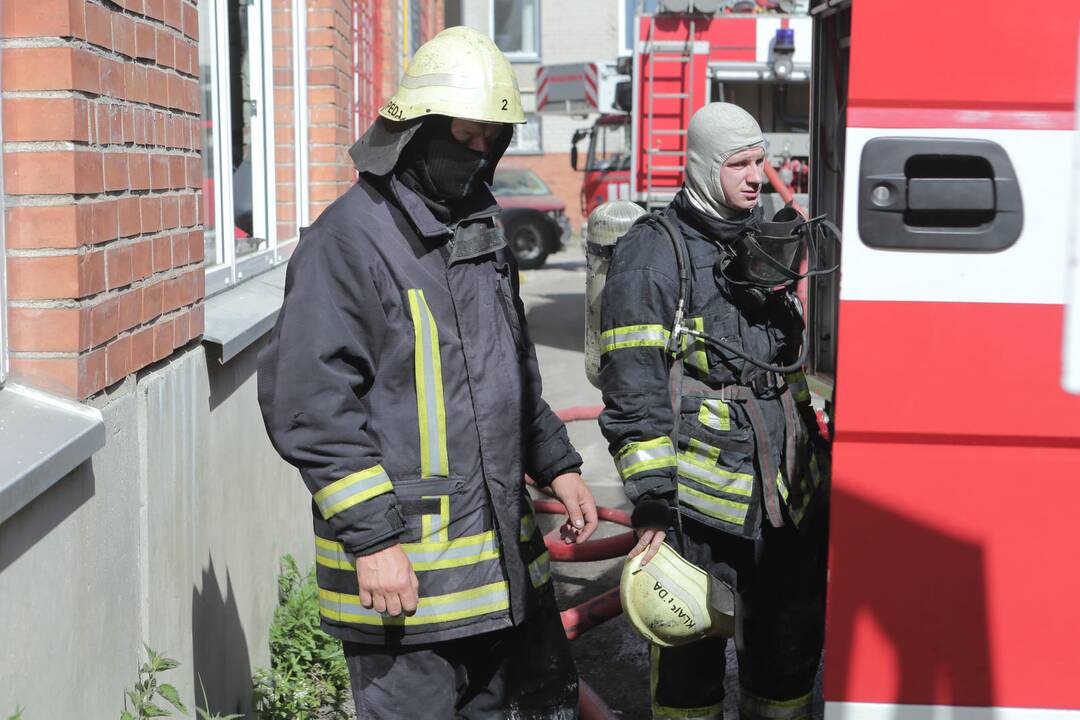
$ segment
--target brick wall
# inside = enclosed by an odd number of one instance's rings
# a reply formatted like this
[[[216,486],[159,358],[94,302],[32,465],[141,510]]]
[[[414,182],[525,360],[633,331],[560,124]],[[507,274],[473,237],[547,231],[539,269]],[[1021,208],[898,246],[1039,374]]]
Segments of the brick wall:
[[[172,352],[203,333],[203,231],[197,223],[201,181],[200,136],[196,6],[186,0],[4,0],[0,5],[4,149],[11,380],[77,399],[86,399]]]
[[[352,8],[350,0],[308,0],[308,79],[310,212],[312,221],[334,200],[348,189],[356,179],[347,151],[355,139],[352,123],[353,70],[352,47]]]
[[[567,213],[575,230],[579,229],[584,218],[581,212],[580,193],[583,177],[583,173],[573,170],[570,165],[570,153],[547,153],[540,155],[506,155],[500,165],[514,165],[530,168],[541,177],[555,195],[566,203]]]

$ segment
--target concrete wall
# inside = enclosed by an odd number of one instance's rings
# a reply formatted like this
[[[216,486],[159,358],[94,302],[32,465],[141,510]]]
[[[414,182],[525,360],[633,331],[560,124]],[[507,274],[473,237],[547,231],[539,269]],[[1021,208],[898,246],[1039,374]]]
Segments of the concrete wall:
[[[310,498],[295,472],[278,459],[265,436],[256,402],[255,367],[257,347],[252,347],[223,367],[198,344],[166,363],[128,380],[105,400],[102,409],[108,432],[108,446],[0,527],[0,619],[0,717],[23,705],[26,718],[117,718],[143,658],[142,642],[182,662],[165,676],[191,708],[201,675],[213,711],[250,713],[250,676],[254,668],[269,664],[267,636],[277,597],[276,577],[279,556],[292,552],[304,568],[312,562]]]

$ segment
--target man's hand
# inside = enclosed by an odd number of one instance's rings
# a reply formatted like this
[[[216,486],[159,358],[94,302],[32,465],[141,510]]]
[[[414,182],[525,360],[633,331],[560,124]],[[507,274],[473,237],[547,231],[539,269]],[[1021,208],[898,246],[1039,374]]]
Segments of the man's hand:
[[[550,487],[566,509],[568,517],[566,523],[559,529],[566,544],[584,543],[593,533],[599,524],[595,500],[580,474],[575,472],[558,475],[552,482]]]
[[[653,528],[640,528],[635,531],[639,539],[628,554],[628,558],[632,558],[643,552],[646,553],[641,562],[642,566],[646,565],[655,555],[666,537],[666,531]]]
[[[356,558],[356,571],[359,584],[359,598],[362,606],[391,616],[412,615],[416,613],[418,598],[418,579],[405,552],[400,545],[394,545],[369,555]]]

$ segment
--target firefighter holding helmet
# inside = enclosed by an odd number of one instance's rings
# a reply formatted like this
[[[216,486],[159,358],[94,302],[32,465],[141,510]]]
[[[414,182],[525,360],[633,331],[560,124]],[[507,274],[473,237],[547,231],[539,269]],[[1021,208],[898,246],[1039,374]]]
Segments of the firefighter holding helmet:
[[[632,519],[639,538],[625,567],[621,591],[628,619],[651,643],[653,713],[656,718],[723,718],[725,638],[735,635],[739,666],[741,718],[807,718],[823,640],[827,448],[819,435],[802,367],[806,345],[802,312],[792,290],[808,247],[812,274],[815,246],[826,236],[822,219],[806,222],[788,206],[767,222],[759,205],[766,144],[757,120],[736,105],[712,102],[694,114],[688,127],[686,181],[668,207],[641,220],[615,244],[602,296],[599,379],[605,406],[599,420],[628,496],[635,503]]]
[[[566,542],[584,542],[597,526],[595,503],[579,472],[581,462],[561,422],[541,397],[541,382],[518,291],[517,267],[494,220],[498,207],[487,185],[523,114],[513,69],[489,38],[465,27],[448,28],[417,50],[397,91],[350,153],[359,171],[359,181],[305,230],[288,267],[284,305],[259,366],[259,398],[269,436],[280,455],[297,467],[311,494],[322,627],[343,642],[358,718],[575,718],[578,678],[555,604],[547,553],[522,479],[525,473],[554,492],[567,508]]]

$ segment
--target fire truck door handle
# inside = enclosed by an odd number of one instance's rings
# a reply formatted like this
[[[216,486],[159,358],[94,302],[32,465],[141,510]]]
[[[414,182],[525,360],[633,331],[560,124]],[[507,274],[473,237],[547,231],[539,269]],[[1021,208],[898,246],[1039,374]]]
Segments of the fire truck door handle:
[[[1023,224],[1022,198],[1014,169],[1004,149],[993,141],[943,138],[875,138],[864,145],[860,166],[858,216],[860,240],[872,248],[924,251],[943,251],[997,252],[1011,246],[1019,237]]]

